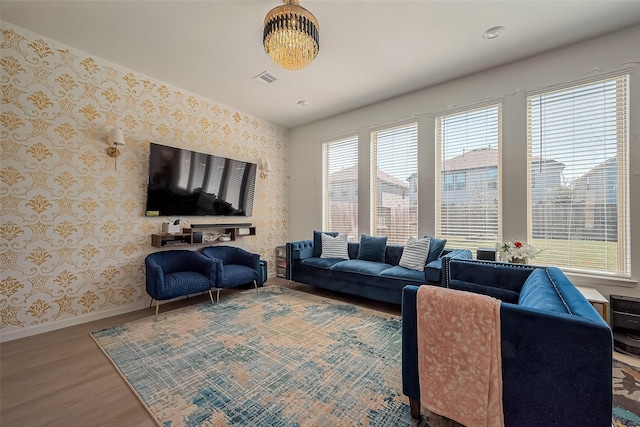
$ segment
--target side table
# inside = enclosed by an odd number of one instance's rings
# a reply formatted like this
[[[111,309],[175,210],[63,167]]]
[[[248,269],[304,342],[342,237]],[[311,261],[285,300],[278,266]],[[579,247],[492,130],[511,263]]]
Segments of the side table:
[[[593,288],[587,287],[575,286],[581,293],[600,313],[605,321],[608,323],[607,315],[608,311],[608,305],[609,301],[597,290]],[[599,310],[597,306],[600,306],[601,311]]]

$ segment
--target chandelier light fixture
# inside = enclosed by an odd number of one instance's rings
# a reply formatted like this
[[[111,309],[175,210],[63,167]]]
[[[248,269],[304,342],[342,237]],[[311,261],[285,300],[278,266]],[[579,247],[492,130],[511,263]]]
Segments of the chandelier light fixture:
[[[289,70],[300,70],[312,63],[319,51],[319,27],[317,19],[307,10],[300,5],[298,0],[283,0],[284,5],[276,7],[266,14],[264,21],[263,44],[266,53],[277,65]]]

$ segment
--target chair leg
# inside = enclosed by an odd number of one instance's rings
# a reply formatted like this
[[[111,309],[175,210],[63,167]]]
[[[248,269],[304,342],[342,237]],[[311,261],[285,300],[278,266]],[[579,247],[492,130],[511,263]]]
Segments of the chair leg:
[[[220,288],[216,288],[217,290],[216,300],[216,304],[220,303],[219,302]]]
[[[257,293],[258,291],[257,281],[255,280],[253,281],[254,285],[254,286],[256,290]]]
[[[160,301],[156,300],[156,304],[155,317],[157,319],[159,308],[159,302]]]
[[[154,300],[152,297],[151,299],[149,308],[151,308]]]
[[[211,289],[207,292],[209,292],[209,294],[212,304],[216,304],[214,302],[213,295]]]

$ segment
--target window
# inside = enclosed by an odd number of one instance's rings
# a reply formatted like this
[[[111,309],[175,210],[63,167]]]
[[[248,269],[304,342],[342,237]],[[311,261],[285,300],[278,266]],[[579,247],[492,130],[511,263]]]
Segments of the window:
[[[466,186],[466,172],[448,172],[444,173],[443,180],[443,191],[458,191],[465,190]]]
[[[349,240],[355,241],[359,238],[358,231],[358,140],[356,136],[350,138],[323,144],[323,230],[345,233],[349,236]]]
[[[389,244],[405,244],[409,237],[417,237],[418,232],[417,223],[417,123],[413,123],[371,133],[371,235],[387,236]]]
[[[440,181],[436,188],[440,190],[436,192],[436,230],[438,237],[446,238],[450,247],[471,249],[474,253],[478,247],[495,247],[496,242],[501,240],[500,189],[498,185],[501,138],[501,104],[438,117],[436,119],[437,170],[436,179]]]
[[[497,185],[497,167],[492,167],[487,169],[487,189],[490,190],[495,190],[498,188]]]
[[[579,271],[599,272],[625,276],[630,274],[629,230],[628,157],[628,76],[625,75],[527,97],[528,127],[528,157],[529,201],[532,216],[529,225],[530,238],[536,247],[543,249],[535,261]]]

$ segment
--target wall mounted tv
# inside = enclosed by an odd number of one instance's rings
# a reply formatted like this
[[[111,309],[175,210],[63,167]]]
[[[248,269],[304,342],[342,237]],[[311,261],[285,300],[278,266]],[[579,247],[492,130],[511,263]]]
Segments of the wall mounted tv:
[[[248,217],[252,216],[257,166],[256,164],[198,152],[151,143],[149,157],[149,169],[146,216],[241,216]]]

